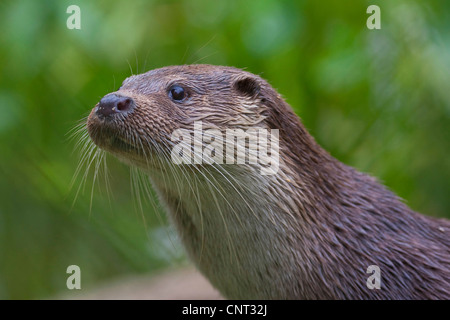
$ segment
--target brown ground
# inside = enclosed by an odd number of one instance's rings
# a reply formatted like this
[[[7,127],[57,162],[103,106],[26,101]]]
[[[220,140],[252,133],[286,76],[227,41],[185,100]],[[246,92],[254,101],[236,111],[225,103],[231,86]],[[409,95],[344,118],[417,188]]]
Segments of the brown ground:
[[[138,300],[150,300],[155,299],[159,300],[206,299],[223,299],[220,295],[199,272],[192,267],[188,267],[181,269],[167,271],[163,273],[150,276],[141,276],[121,279],[99,287],[85,290],[82,289],[60,295],[58,299],[77,299],[100,300],[118,299],[123,300],[135,299]]]

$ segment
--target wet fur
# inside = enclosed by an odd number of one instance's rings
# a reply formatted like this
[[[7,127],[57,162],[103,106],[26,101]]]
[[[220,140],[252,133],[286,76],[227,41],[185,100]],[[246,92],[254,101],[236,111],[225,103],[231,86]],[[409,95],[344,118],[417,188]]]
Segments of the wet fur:
[[[189,65],[162,68],[128,78],[116,94],[131,97],[136,103],[136,109],[109,122],[99,118],[93,110],[88,120],[88,132],[95,143],[127,163],[147,172],[179,233],[189,255],[199,269],[226,298],[237,299],[450,299],[450,224],[448,220],[426,217],[412,211],[392,193],[374,179],[339,162],[322,149],[308,133],[290,107],[266,81],[252,74],[235,68],[204,65]],[[259,127],[280,130],[280,169],[277,175],[262,176],[257,165],[173,165],[170,161],[170,134],[181,127],[192,131],[193,121],[202,120],[205,127],[218,129]],[[174,82],[189,89],[189,99],[182,103],[175,103],[168,98],[167,90]],[[368,265],[378,265],[381,270],[381,289],[369,290],[366,285]],[[128,142],[129,146],[118,143],[115,138]]]

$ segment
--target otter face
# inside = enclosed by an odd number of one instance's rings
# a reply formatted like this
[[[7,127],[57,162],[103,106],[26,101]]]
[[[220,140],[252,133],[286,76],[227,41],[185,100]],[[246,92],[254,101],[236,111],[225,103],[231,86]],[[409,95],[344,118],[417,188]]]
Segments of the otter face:
[[[153,70],[143,74],[131,76],[125,80],[119,90],[103,97],[90,113],[87,123],[89,135],[96,145],[128,163],[143,168],[160,166],[162,161],[170,161],[170,155],[173,145],[171,134],[178,129],[192,130],[195,121],[202,121],[204,129],[212,128],[222,130],[232,128],[244,129],[251,126],[259,126],[264,127],[265,109],[261,104],[260,90],[263,80],[252,74],[235,68],[206,65],[192,65],[188,66],[174,66]]]

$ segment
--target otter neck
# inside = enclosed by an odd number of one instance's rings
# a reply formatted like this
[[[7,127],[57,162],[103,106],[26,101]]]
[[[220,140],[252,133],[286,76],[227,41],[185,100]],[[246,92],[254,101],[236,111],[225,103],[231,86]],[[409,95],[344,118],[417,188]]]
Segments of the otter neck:
[[[315,214],[321,210],[316,210],[317,206],[321,206],[317,198],[317,181],[313,181],[310,175],[303,175],[291,170],[292,164],[287,162],[296,161],[292,156],[282,155],[280,159],[280,169],[276,175],[262,176],[258,168],[245,165],[225,165],[203,168],[199,170],[192,168],[171,168],[168,175],[157,175],[150,173],[155,188],[166,205],[186,249],[191,258],[200,270],[226,297],[235,299],[252,297],[264,299],[269,298],[287,298],[312,296],[308,288],[302,284],[300,280],[306,281],[308,277],[317,277],[311,275],[313,256],[321,254],[319,250],[321,246],[315,238],[317,230],[324,227]],[[317,160],[322,159],[324,167],[320,172],[327,171],[327,159],[317,151],[307,153],[307,156],[317,153]],[[302,159],[300,163],[305,163],[311,159]],[[314,279],[319,287],[321,281]]]

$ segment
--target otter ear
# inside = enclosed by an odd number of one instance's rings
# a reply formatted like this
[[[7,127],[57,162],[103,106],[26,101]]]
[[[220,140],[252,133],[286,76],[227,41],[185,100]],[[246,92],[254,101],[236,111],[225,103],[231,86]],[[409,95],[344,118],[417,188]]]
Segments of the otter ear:
[[[246,76],[246,77],[238,79],[235,81],[233,87],[238,93],[239,94],[251,97],[255,97],[259,94],[260,90],[260,85],[258,79],[248,76]]]

